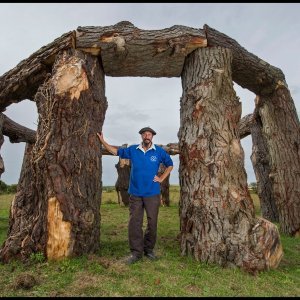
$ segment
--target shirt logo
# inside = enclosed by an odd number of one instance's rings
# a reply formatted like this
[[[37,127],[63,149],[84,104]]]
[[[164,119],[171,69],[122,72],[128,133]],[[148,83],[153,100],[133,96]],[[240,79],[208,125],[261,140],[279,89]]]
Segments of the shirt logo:
[[[151,155],[150,160],[153,162],[157,161],[157,157],[156,156],[152,156]]]

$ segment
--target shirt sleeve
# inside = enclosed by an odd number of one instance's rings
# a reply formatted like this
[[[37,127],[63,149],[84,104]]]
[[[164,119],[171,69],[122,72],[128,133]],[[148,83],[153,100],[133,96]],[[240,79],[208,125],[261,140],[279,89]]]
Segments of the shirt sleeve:
[[[170,155],[163,149],[162,150],[162,162],[165,166],[166,167],[173,166],[173,160],[172,160]]]
[[[118,156],[123,159],[131,159],[131,154],[130,147],[126,147],[128,148],[118,148],[117,153]]]

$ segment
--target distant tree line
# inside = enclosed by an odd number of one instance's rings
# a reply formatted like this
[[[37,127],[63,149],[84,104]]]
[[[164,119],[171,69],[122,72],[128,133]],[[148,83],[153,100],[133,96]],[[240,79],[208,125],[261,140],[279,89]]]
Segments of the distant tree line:
[[[4,182],[5,181],[0,180],[0,194],[11,194],[16,193],[17,189],[17,184],[13,184],[9,185]]]

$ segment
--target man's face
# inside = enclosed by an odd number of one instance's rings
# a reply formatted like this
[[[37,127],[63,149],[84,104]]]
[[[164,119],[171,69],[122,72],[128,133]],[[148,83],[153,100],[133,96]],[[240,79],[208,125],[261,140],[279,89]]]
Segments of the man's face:
[[[150,131],[146,131],[141,134],[141,135],[144,145],[149,145],[152,141],[153,135]]]

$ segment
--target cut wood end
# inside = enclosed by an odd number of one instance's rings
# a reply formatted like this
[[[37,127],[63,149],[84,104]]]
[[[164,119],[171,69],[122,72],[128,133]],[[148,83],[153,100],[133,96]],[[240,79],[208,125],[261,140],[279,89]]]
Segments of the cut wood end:
[[[53,82],[55,89],[56,94],[63,95],[69,92],[71,100],[75,99],[79,99],[81,92],[88,89],[89,85],[86,73],[82,66],[82,63],[76,58],[72,58],[71,60],[57,69],[56,73],[53,78]]]

